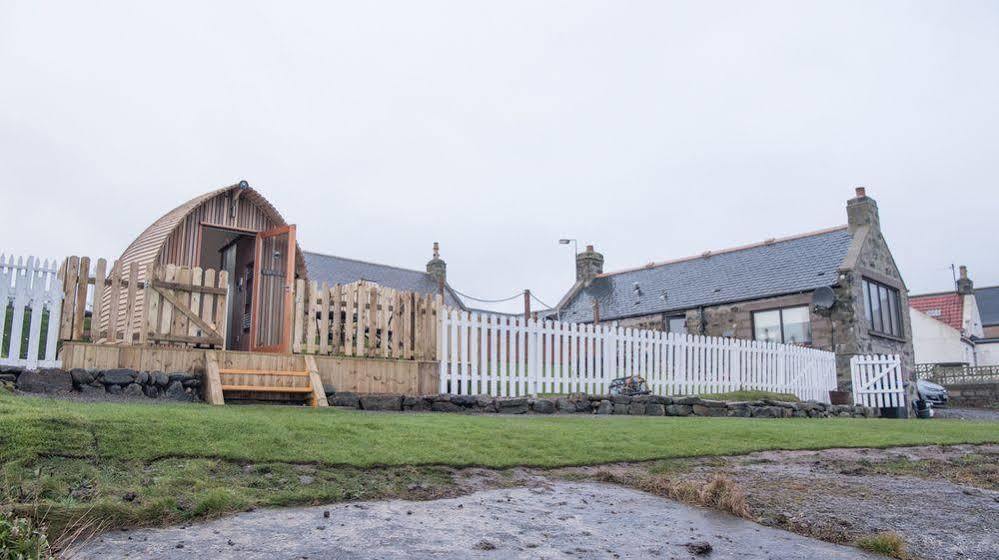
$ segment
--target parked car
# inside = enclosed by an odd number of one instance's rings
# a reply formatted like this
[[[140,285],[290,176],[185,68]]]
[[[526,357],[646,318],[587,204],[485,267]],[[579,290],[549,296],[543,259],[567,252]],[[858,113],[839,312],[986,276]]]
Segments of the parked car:
[[[917,380],[917,392],[920,399],[931,404],[935,407],[942,407],[946,406],[948,399],[948,394],[946,389],[942,386],[926,380]]]

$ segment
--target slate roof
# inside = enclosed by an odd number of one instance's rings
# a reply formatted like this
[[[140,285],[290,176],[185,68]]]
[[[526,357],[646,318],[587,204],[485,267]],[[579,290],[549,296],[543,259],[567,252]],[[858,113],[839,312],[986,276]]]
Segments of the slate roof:
[[[999,325],[999,286],[980,288],[975,290],[975,296],[978,306],[983,326],[994,326]]]
[[[954,292],[938,294],[931,294],[909,297],[909,305],[931,317],[946,324],[959,332],[963,331],[963,307],[964,297]]]
[[[394,289],[426,294],[437,293],[437,281],[426,272],[324,254],[302,251],[310,281],[325,282],[332,284],[347,284],[362,280],[373,282]],[[447,305],[464,309],[464,304],[448,285],[446,287],[444,300]]]
[[[837,284],[839,268],[843,263],[852,241],[852,235],[842,227],[660,264],[638,269],[600,275],[587,287],[582,288],[562,307],[561,320],[585,322],[592,321],[592,299],[598,299],[601,320],[613,320],[631,316],[674,311],[809,291]],[[639,292],[634,291],[637,282]]]

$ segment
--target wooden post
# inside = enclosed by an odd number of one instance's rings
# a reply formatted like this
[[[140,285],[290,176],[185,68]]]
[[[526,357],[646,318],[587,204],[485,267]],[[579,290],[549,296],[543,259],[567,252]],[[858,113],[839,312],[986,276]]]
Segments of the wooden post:
[[[220,371],[217,351],[205,351],[205,363],[204,396],[206,403],[213,405],[225,405],[221,384]]]
[[[531,294],[529,289],[524,289],[524,315],[525,321],[530,320],[531,316]]]
[[[593,315],[593,322],[596,326],[600,323],[599,304],[598,300],[595,298],[592,299]]]
[[[313,356],[305,354],[304,359],[309,375],[310,385],[312,389],[312,395],[311,402],[313,407],[328,407],[329,405],[323,384],[318,372],[318,368]]]

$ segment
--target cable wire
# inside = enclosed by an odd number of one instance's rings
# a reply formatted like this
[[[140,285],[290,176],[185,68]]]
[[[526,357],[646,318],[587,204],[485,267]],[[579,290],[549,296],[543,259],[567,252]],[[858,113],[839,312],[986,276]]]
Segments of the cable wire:
[[[547,309],[553,309],[553,306],[551,306],[542,301],[538,298],[532,292],[529,296]]]
[[[471,300],[484,303],[499,303],[513,300],[519,298],[523,296],[523,291],[510,297],[501,299],[489,299],[477,298],[463,293],[457,290],[452,287],[452,291],[465,298]]]

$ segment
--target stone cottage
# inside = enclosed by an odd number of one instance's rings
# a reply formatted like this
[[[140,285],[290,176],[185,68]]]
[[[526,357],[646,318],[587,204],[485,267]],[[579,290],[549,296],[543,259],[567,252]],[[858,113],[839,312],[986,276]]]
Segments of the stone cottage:
[[[849,359],[856,354],[900,354],[907,368],[914,366],[906,286],[882,232],[877,203],[861,188],[856,188],[856,196],[847,202],[847,225],[689,257],[616,272],[603,272],[604,257],[590,246],[576,256],[576,281],[549,316],[572,322],[617,322],[622,326],[714,336],[799,344],[836,352],[841,390],[850,388]]]

